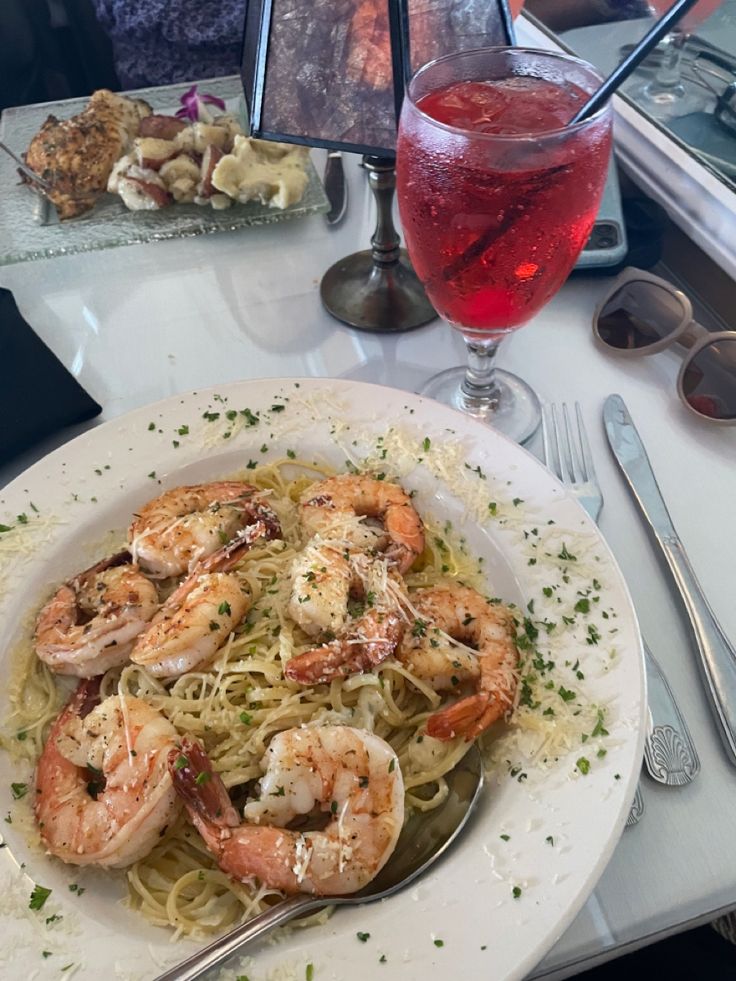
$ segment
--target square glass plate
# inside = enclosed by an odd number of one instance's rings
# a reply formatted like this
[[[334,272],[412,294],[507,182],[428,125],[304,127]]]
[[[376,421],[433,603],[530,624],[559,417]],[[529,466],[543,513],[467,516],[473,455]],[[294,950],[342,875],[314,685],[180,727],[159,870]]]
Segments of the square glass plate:
[[[8,155],[0,152],[0,265],[154,241],[236,229],[326,212],[329,206],[322,184],[311,162],[307,163],[308,183],[301,201],[285,209],[272,208],[259,202],[237,203],[222,211],[194,204],[177,204],[155,211],[129,211],[118,196],[105,194],[91,211],[78,218],[59,223],[53,207],[28,187],[20,183],[16,165]],[[0,140],[21,157],[49,114],[66,119],[83,109],[89,99],[80,98],[7,109],[0,116]],[[245,124],[241,81],[238,75],[198,82],[199,92],[214,94],[225,100],[229,111],[239,115]],[[180,106],[180,96],[191,87],[191,83],[136,90],[125,94],[146,100],[155,112],[173,114]]]

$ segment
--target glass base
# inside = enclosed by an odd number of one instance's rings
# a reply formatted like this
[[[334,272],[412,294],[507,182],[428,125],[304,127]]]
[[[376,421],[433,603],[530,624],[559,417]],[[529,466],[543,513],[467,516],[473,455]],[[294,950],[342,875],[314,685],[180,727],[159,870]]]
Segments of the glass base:
[[[629,92],[639,107],[659,121],[666,121],[682,117],[693,113],[711,110],[714,99],[704,89],[691,85],[678,84],[671,86],[659,86],[654,80],[639,89]]]
[[[527,383],[515,375],[500,369],[495,369],[493,378],[498,390],[498,397],[490,398],[470,393],[463,385],[466,377],[466,367],[459,366],[444,371],[434,376],[419,390],[418,394],[427,396],[461,411],[488,424],[513,440],[523,444],[533,436],[541,422],[541,408],[537,396]]]

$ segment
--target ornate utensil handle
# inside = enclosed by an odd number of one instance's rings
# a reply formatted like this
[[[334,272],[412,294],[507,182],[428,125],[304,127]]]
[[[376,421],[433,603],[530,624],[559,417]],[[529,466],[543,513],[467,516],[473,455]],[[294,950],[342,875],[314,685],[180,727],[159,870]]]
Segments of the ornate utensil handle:
[[[687,610],[693,629],[709,694],[720,728],[723,741],[732,763],[736,764],[736,651],[727,638],[706,599],[680,540],[676,535],[657,535]]]
[[[693,780],[700,770],[700,761],[690,733],[665,676],[650,649],[644,641],[645,663],[647,672],[649,704],[652,721],[652,728],[645,741],[644,759],[648,773],[652,779],[669,786],[682,786]]]
[[[637,784],[634,798],[626,822],[626,827],[632,827],[638,823],[644,813],[645,807],[640,785]]]

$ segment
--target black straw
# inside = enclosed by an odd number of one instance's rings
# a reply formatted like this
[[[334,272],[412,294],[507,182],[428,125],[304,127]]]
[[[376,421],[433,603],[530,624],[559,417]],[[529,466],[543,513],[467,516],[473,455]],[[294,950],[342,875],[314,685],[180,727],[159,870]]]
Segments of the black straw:
[[[656,23],[634,48],[629,55],[612,73],[572,119],[570,125],[583,121],[597,112],[647,55],[682,17],[686,13],[696,4],[699,0],[678,0]]]

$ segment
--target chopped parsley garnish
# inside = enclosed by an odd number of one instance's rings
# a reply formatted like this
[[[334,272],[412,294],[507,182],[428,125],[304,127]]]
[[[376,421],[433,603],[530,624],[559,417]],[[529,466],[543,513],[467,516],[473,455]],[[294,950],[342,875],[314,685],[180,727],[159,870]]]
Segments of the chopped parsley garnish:
[[[227,601],[223,601],[218,608],[218,614],[223,615],[227,615],[227,616],[231,615],[231,609],[230,605]]]
[[[421,619],[415,619],[412,629],[412,636],[417,637],[422,637],[426,635],[426,631],[428,624],[428,622]]]
[[[288,458],[292,460],[296,458],[296,454],[294,450],[290,449],[287,449],[286,454]]]
[[[187,757],[181,754],[176,760],[173,767],[177,770],[181,770],[189,765],[189,761]]]
[[[365,943],[370,937],[370,933],[366,932],[357,932],[356,935],[359,941]]]
[[[510,835],[506,834],[501,834],[500,836],[501,840],[506,841],[506,842],[510,840]]]
[[[36,884],[31,894],[29,904],[29,909],[38,911],[42,909],[46,901],[51,894],[52,890]]]
[[[564,542],[562,548],[557,557],[564,561],[576,561],[576,556],[570,553],[567,548]]]
[[[245,725],[250,725],[252,722],[252,715],[249,713],[245,711],[241,712],[239,717],[241,722]]]
[[[209,623],[209,628],[211,632],[217,631],[220,627],[221,626],[219,622],[212,620]]]
[[[515,497],[512,502],[515,507],[516,507],[521,503],[523,503],[523,499],[516,497]]]
[[[212,779],[212,774],[206,771],[201,771],[195,779],[195,783],[200,786],[208,782]]]
[[[589,599],[585,598],[580,598],[576,603],[574,607],[575,611],[581,613],[587,614],[590,610],[590,603]]]
[[[586,638],[586,642],[590,645],[597,645],[601,638],[601,634],[593,624],[590,624],[587,629],[588,636]]]
[[[284,797],[285,795],[285,789],[283,786],[279,786],[276,791],[272,792],[269,796]]]
[[[518,886],[514,886],[512,890],[512,892],[513,898],[517,899],[521,896],[522,892],[521,888]]]
[[[598,718],[595,726],[591,733],[591,737],[603,736],[607,736],[609,734],[603,725],[603,713],[600,709],[598,712]]]
[[[588,775],[590,768],[590,763],[588,759],[583,756],[576,761],[576,765],[578,769],[583,775]]]
[[[330,806],[330,810],[333,815],[337,813],[338,806],[337,801],[333,800]]]
[[[576,697],[576,693],[574,691],[566,689],[561,685],[558,690],[558,694],[559,694],[563,701],[567,702],[572,700]]]
[[[211,412],[207,411],[203,413],[203,418],[210,422],[215,421],[220,417],[220,412]]]
[[[436,947],[440,948],[444,946],[444,941],[440,939],[435,939],[433,942]]]
[[[547,843],[551,846],[555,845],[554,844],[554,840],[553,836],[550,835],[545,838],[546,843]]]
[[[306,966],[305,977],[306,981],[313,981],[314,975],[314,967],[312,963],[308,963]]]
[[[395,758],[392,758],[389,764],[388,768],[388,772],[391,773],[394,771],[396,762]]]
[[[189,433],[189,429],[188,425],[182,425],[177,429],[177,433],[180,435],[188,435]]]
[[[68,887],[70,892],[75,893],[79,896],[83,895],[87,888],[82,887],[75,883],[70,883]]]
[[[495,502],[489,502],[488,506],[488,510],[491,515],[496,515],[497,513],[497,503]]]
[[[26,783],[11,783],[11,787],[12,795],[14,800],[18,800],[25,796],[28,792],[28,788]]]
[[[387,958],[385,954],[382,954],[379,958],[379,963],[383,963],[382,964],[387,962]]]
[[[429,450],[431,445],[431,441],[429,437],[425,437],[423,441],[422,445],[424,452],[430,451]]]

